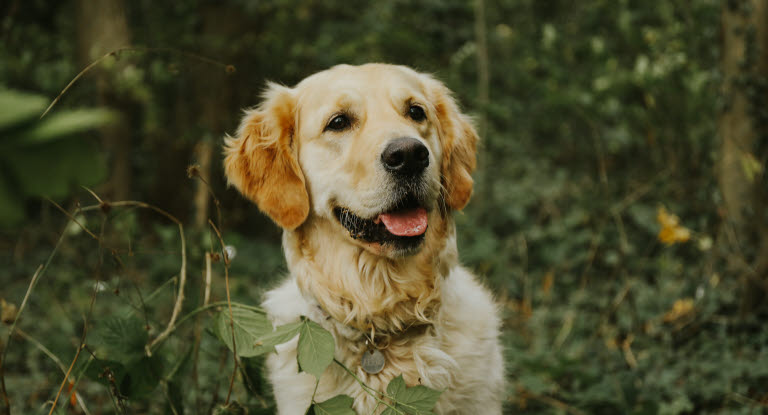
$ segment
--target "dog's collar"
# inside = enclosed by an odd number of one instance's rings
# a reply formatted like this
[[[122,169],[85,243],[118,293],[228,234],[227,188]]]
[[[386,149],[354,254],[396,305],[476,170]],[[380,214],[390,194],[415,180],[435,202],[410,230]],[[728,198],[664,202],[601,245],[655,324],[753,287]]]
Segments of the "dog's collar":
[[[317,309],[326,321],[331,320],[337,325],[354,332],[359,333],[358,342],[362,341],[365,345],[360,362],[361,369],[370,374],[377,374],[382,370],[386,364],[386,358],[383,352],[394,342],[400,342],[422,336],[434,325],[431,323],[422,323],[412,324],[401,330],[397,330],[377,331],[373,325],[369,331],[364,331],[346,324],[332,317],[329,313],[324,310],[320,304],[316,302]]]
[[[421,336],[426,332],[428,328],[434,325],[427,322],[417,323],[413,323],[400,330],[377,330],[374,326],[370,326],[370,330],[362,330],[344,323],[334,318],[315,300],[315,306],[325,321],[331,320],[335,323],[347,329],[361,334],[363,338],[377,349],[385,349],[392,340],[396,340],[407,339]],[[386,342],[383,340],[391,340]]]

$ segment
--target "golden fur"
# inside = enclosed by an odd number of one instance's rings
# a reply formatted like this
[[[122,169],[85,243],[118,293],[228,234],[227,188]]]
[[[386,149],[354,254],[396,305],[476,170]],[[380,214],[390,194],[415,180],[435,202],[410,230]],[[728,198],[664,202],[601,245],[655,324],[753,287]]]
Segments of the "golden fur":
[[[373,387],[383,391],[390,379],[402,373],[408,385],[422,384],[444,390],[435,412],[439,414],[500,413],[503,375],[496,311],[491,297],[458,262],[452,211],[462,209],[471,197],[477,135],[468,117],[462,114],[447,88],[434,78],[401,66],[370,64],[357,67],[342,65],[311,76],[292,88],[270,84],[260,107],[247,111],[236,136],[227,138],[225,168],[228,181],[284,229],[283,244],[291,277],[280,287],[269,293],[264,304],[275,324],[285,324],[306,315],[331,331],[336,339],[336,357]],[[349,207],[362,216],[376,215],[389,200],[394,183],[379,166],[380,153],[389,140],[400,136],[416,137],[430,149],[430,163],[424,174],[424,193],[430,195],[429,224],[421,248],[411,255],[400,255],[387,245],[352,239],[333,214],[334,206]],[[281,347],[268,361],[280,414],[300,413],[308,405],[314,383],[296,370],[294,342]],[[322,376],[317,398],[331,397],[342,392],[354,397],[357,413],[371,413],[377,402],[357,389],[346,374],[333,364]],[[388,363],[380,374],[370,375],[360,370],[359,359],[364,350],[366,333],[382,345]],[[341,133],[324,131],[328,119],[340,111],[354,115],[352,127]],[[427,121],[417,124],[403,115],[413,102],[425,108]],[[407,328],[425,326],[419,333]]]

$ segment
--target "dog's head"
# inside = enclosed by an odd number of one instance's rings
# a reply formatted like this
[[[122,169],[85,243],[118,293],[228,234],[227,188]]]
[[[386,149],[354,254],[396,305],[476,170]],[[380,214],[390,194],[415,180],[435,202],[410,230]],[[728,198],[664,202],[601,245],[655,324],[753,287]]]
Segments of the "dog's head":
[[[468,118],[460,112],[448,89],[434,78],[401,66],[370,64],[361,66],[340,65],[311,76],[292,88],[269,84],[261,105],[246,112],[236,137],[227,138],[225,168],[230,183],[254,202],[281,227],[292,231],[310,219],[327,222],[349,241],[379,255],[400,256],[418,252],[430,228],[430,220],[441,220],[449,211],[462,209],[471,197],[473,182],[470,175],[475,166],[475,150],[478,137]]]

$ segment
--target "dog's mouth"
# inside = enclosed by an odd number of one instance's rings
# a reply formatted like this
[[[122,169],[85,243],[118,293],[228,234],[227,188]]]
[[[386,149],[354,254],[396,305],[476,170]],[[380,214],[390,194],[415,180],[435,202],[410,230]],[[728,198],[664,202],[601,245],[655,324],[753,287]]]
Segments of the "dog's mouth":
[[[341,224],[349,233],[352,238],[360,241],[372,243],[392,244],[399,248],[409,249],[417,247],[423,241],[428,225],[427,210],[423,203],[412,194],[408,194],[388,209],[372,218],[363,218],[353,213],[350,209],[342,207],[334,207],[334,213]]]

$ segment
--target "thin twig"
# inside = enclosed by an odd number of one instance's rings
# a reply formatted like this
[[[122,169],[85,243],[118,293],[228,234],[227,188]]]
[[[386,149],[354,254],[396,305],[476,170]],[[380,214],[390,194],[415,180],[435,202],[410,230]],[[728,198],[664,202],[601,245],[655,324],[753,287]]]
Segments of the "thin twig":
[[[194,166],[190,166],[187,171],[190,178],[195,178],[199,179],[206,188],[215,205],[217,213],[217,226],[221,227],[222,223],[221,205],[219,200],[216,196],[215,193],[209,183],[199,174],[199,170],[196,165]]]
[[[205,266],[206,268],[205,273],[205,277],[204,282],[205,280],[204,297],[203,306],[207,305],[209,301],[210,297],[211,285],[211,275],[212,269],[211,264],[212,264],[210,252],[205,252]]]
[[[87,211],[104,208],[104,206],[117,207],[133,206],[152,210],[164,216],[178,225],[181,242],[181,267],[179,277],[179,289],[170,320],[165,330],[161,333],[145,347],[146,355],[151,356],[153,346],[166,338],[172,330],[175,322],[181,310],[184,298],[184,290],[186,282],[186,244],[183,226],[180,220],[163,209],[147,203],[138,201],[120,201],[116,202],[103,202],[98,205],[93,205],[82,208],[81,211]]]
[[[217,302],[211,303],[205,306],[198,307],[179,319],[173,327],[172,326],[171,332],[176,330],[184,323],[188,320],[200,313],[207,310],[218,307],[228,305],[228,301],[221,301]],[[231,306],[235,308],[240,308],[245,309],[259,313],[265,314],[264,310],[260,308],[247,305],[242,303],[232,302]],[[152,348],[156,348],[160,343],[156,343]]]
[[[199,317],[195,319],[194,332],[194,339],[192,376],[195,389],[195,397],[198,408],[201,406],[200,393],[200,389],[198,371],[200,346],[202,338],[202,331],[200,325],[200,319]],[[207,306],[210,298],[211,270],[211,256],[210,252],[205,252],[205,266],[204,285],[203,289],[204,295],[203,307]]]
[[[100,204],[104,203],[104,201],[91,189],[85,186],[81,186],[81,187],[92,195]]]
[[[230,327],[232,335],[233,356],[234,366],[233,372],[230,379],[230,384],[225,402],[225,406],[229,404],[230,399],[234,384],[234,379],[238,369],[237,350],[234,331],[234,320],[230,296],[229,277],[228,271],[229,267],[229,260],[223,239],[219,230],[210,219],[207,221],[216,234],[220,243],[225,271],[225,286],[227,298],[227,303],[230,316]]]
[[[79,357],[81,352],[86,346],[87,333],[95,302],[99,290],[101,279],[100,281],[101,268],[103,261],[103,246],[101,238],[96,238],[98,245],[99,259],[95,275],[96,275],[90,301],[88,312],[84,317],[84,321],[82,333],[79,345],[76,353],[66,373],[54,400],[48,415],[52,414],[56,408],[57,402],[60,397],[64,387]],[[106,220],[103,219],[99,234],[103,236]]]
[[[364,391],[374,398],[379,404],[385,405],[397,413],[402,415],[406,415],[404,412],[376,396],[377,394],[394,400],[394,398],[389,396],[385,393],[379,391],[372,388],[366,384],[356,375],[348,368],[342,363],[338,360],[334,358],[333,361],[343,369],[355,379]]]
[[[311,404],[315,404],[316,403],[315,398],[316,394],[319,384],[320,379],[318,378],[317,377],[316,382],[311,398]]]
[[[6,392],[4,372],[6,358],[7,354],[17,322],[26,305],[28,298],[44,268],[45,267],[41,264],[34,273],[18,312],[16,315],[8,333],[8,336],[0,357],[0,387],[2,388],[2,392],[4,403],[4,407],[6,414],[10,415],[10,402]]]
[[[39,266],[33,276],[24,298],[16,315],[8,333],[8,337],[6,341],[0,357],[0,391],[2,395],[4,403],[4,408],[7,415],[10,415],[10,402],[7,395],[4,373],[7,354],[14,330],[25,308],[26,303],[37,282],[42,276],[47,269],[60,247],[66,236],[66,230],[71,221],[67,221],[54,248],[47,258],[45,263]]]
[[[186,57],[198,60],[225,68],[227,73],[235,72],[234,66],[222,63],[213,59],[192,53],[186,52],[171,48],[154,48],[132,47],[122,47],[113,50],[100,57],[88,65],[76,75],[56,97],[41,115],[40,120],[56,105],[61,98],[79,79],[105,59],[125,51],[140,52],[174,52]]]
[[[51,415],[56,408],[56,406],[64,387],[66,384],[73,368],[77,361],[81,352],[85,347],[85,343],[87,335],[87,329],[95,300],[98,290],[98,284],[94,284],[94,287],[89,308],[89,313],[85,316],[83,330],[78,348],[76,353],[67,371],[66,372],[48,415]]]
[[[31,343],[39,350],[44,354],[50,358],[60,369],[62,373],[66,373],[67,369],[64,365],[62,361],[52,352],[46,347],[36,339],[20,329],[17,329],[16,333],[23,338]],[[82,397],[75,389],[74,393],[78,403],[82,410],[85,415],[90,415],[90,411],[88,410]]]
[[[54,205],[57,209],[70,219],[70,220],[76,224],[95,240],[99,240],[99,238],[82,224],[71,214],[61,206],[49,198],[46,198],[50,203]]]

